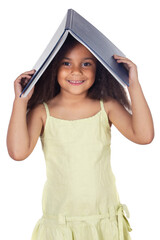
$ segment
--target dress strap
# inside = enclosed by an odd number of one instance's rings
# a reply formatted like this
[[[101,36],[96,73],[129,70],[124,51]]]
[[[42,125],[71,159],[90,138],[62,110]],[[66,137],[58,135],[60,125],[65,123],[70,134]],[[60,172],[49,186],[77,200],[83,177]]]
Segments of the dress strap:
[[[101,110],[105,111],[103,101],[101,98],[100,102]]]
[[[102,98],[100,101],[101,109],[103,113],[103,115],[105,118],[107,122],[108,127],[110,128],[110,125],[108,116],[104,107],[104,103]]]
[[[43,104],[45,108],[47,116],[48,118],[50,116],[49,109],[48,110],[48,106],[44,101]]]

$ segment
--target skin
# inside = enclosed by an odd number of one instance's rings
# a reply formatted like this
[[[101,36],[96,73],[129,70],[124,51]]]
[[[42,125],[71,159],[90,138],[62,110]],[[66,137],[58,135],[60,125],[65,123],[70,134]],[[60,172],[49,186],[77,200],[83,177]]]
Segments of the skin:
[[[79,44],[74,48],[74,52],[73,50],[68,51],[68,52],[65,57],[60,63],[60,64],[57,75],[58,81],[61,87],[61,91],[59,95],[59,99],[67,104],[72,105],[73,103],[77,103],[85,99],[89,88],[92,86],[95,80],[96,68],[96,59],[83,45]],[[83,80],[85,81],[82,85],[78,86],[74,86],[67,82],[67,80],[79,80],[79,81]]]
[[[51,116],[54,112],[58,118],[67,119],[72,118],[69,120],[84,118],[94,115],[100,110],[99,101],[88,99],[86,95],[89,88],[91,87],[95,80],[96,66],[96,59],[82,44],[77,44],[72,50],[68,51],[64,58],[60,64],[57,75],[61,90],[59,94],[53,99],[48,102],[49,109]],[[104,107],[109,118],[110,126],[113,124],[122,134],[131,141],[140,144],[149,144],[154,139],[154,128],[151,113],[141,88],[138,78],[137,67],[132,61],[127,58],[115,55],[113,56],[118,63],[123,63],[129,72],[129,81],[130,85],[128,88],[132,106],[132,115],[121,105],[115,100],[111,98],[104,102]],[[7,135],[7,146],[9,154],[14,160],[24,160],[30,155],[34,148],[40,135],[42,135],[46,119],[46,113],[43,104],[41,104],[36,107],[26,116],[27,103],[33,93],[34,89],[24,98],[19,98],[21,91],[20,80],[25,77],[27,82],[31,77],[35,70],[22,73],[14,82],[15,98]],[[78,86],[74,86],[68,83],[67,80],[86,80],[83,84]]]

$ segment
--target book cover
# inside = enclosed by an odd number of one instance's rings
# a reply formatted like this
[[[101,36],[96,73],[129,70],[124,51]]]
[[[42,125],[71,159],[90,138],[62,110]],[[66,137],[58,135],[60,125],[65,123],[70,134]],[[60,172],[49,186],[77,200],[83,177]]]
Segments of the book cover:
[[[121,85],[125,86],[129,86],[128,72],[125,67],[121,64],[117,63],[113,56],[115,54],[122,56],[125,56],[123,52],[118,49],[108,38],[95,27],[84,18],[75,11],[73,9],[69,9],[63,20],[55,33],[33,68],[37,71],[35,73],[32,77],[23,90],[20,96],[24,97],[28,94],[55,56],[65,41],[69,33],[87,48],[103,65],[114,77]]]

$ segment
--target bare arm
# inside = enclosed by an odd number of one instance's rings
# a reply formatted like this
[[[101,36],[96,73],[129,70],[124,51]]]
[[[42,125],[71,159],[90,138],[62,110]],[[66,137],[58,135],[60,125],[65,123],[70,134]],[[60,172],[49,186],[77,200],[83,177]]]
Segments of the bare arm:
[[[151,142],[153,140],[154,136],[154,128],[152,116],[149,108],[141,88],[138,78],[137,68],[135,64],[133,63],[128,59],[123,57],[115,56],[115,60],[116,58],[118,63],[124,63],[124,64],[129,71],[129,81],[130,85],[128,88],[129,94],[130,94],[132,110],[132,115],[130,114],[115,100],[110,101],[109,106],[109,117],[110,121],[114,124],[121,133],[130,140],[136,143],[141,144],[147,144]]]
[[[21,97],[21,99],[19,96],[21,92],[21,89],[20,82],[22,78],[30,79],[32,74],[33,74],[33,71],[30,71],[20,75],[15,81],[14,83],[15,93],[15,100],[14,100],[12,112],[8,129],[7,138],[7,146],[9,154],[14,160],[23,160],[28,157],[31,152],[32,152],[40,134],[42,127],[42,121],[40,117],[40,112],[38,108],[34,110],[29,114],[28,119],[27,121],[27,118],[26,113],[28,100],[29,100],[33,93],[34,89],[28,94],[26,98]]]

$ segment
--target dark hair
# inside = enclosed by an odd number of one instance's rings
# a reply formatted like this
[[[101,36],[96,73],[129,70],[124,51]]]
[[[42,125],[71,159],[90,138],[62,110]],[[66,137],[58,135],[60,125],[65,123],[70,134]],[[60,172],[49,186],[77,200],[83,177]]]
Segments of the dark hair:
[[[35,107],[37,105],[47,101],[55,97],[60,91],[60,86],[57,80],[57,72],[59,65],[60,62],[64,57],[68,50],[72,48],[78,44],[79,42],[73,37],[69,34],[66,40],[56,55],[47,68],[38,81],[35,86],[34,92],[32,96],[28,102],[27,109],[29,111]],[[115,79],[97,59],[96,74],[95,80],[93,84],[88,90],[87,96],[92,99],[103,100],[107,100],[108,96],[109,96],[115,99],[126,108],[126,109],[131,110],[131,108],[130,103],[125,90],[120,83],[115,80]]]

